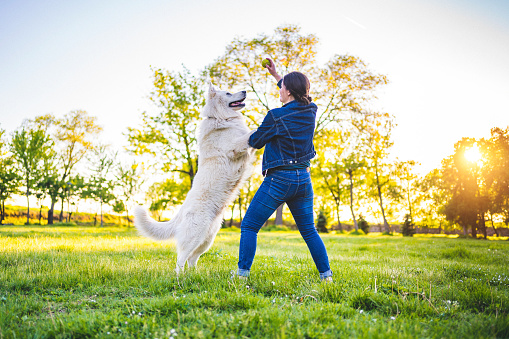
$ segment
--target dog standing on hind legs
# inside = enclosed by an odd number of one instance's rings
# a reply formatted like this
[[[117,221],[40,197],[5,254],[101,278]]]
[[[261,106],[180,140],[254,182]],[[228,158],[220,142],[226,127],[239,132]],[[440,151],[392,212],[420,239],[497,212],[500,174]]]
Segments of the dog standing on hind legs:
[[[177,274],[184,270],[187,261],[189,267],[196,266],[200,256],[210,248],[220,228],[224,209],[235,199],[241,186],[251,174],[254,157],[254,149],[248,146],[248,139],[252,133],[248,128],[240,111],[245,105],[246,92],[242,91],[234,94],[217,90],[210,84],[206,104],[200,116],[201,120],[197,137],[198,145],[198,169],[191,188],[184,202],[177,213],[170,221],[158,222],[151,218],[143,207],[137,206],[134,211],[134,223],[139,232],[146,237],[156,240],[176,239],[177,249],[177,259],[176,270]]]

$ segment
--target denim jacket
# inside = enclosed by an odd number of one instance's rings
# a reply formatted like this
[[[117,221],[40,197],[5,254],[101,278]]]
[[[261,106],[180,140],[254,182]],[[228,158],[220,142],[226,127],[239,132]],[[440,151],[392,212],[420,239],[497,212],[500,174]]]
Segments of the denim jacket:
[[[294,100],[278,108],[270,110],[265,117],[262,123],[254,133],[249,137],[249,145],[254,148],[259,149],[265,146],[262,163],[262,171],[264,172],[269,169],[280,166],[295,164],[312,159],[316,154],[313,143],[317,107],[314,103],[304,104]]]

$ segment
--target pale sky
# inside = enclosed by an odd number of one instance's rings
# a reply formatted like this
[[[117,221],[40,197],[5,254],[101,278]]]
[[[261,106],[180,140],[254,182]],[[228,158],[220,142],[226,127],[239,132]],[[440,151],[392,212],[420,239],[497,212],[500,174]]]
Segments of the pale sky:
[[[323,63],[335,54],[352,54],[364,60],[373,71],[387,75],[391,83],[379,93],[379,108],[396,116],[397,126],[394,132],[393,157],[422,162],[421,173],[440,166],[440,160],[453,153],[453,144],[463,137],[487,137],[492,127],[509,127],[509,0],[444,0],[278,1],[155,1],[102,0],[98,1],[29,1],[3,0],[0,4],[0,127],[10,133],[22,123],[23,119],[49,113],[61,116],[72,110],[81,109],[97,117],[104,130],[101,140],[119,147],[126,144],[126,127],[139,125],[141,112],[152,108],[147,96],[151,89],[150,66],[180,71],[181,63],[196,73],[223,53],[227,44],[236,36],[251,38],[261,33],[271,34],[278,25],[295,24],[302,26],[302,34],[315,34],[320,40],[318,60]]]

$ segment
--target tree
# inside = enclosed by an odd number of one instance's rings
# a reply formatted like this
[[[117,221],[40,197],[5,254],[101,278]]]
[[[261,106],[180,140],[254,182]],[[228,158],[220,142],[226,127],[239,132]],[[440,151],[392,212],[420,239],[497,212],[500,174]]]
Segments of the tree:
[[[58,170],[53,170],[47,184],[51,201],[50,211],[48,213],[48,224],[53,224],[53,219],[54,207],[57,197],[61,199],[62,205],[59,218],[61,223],[63,220],[63,215],[65,195],[65,186],[75,167],[94,147],[94,141],[96,137],[103,129],[96,122],[97,118],[89,115],[86,111],[76,110],[66,114],[59,120],[52,115],[44,115],[35,118],[31,123],[41,129],[44,129],[53,135],[56,142],[56,147],[58,166],[55,166]]]
[[[15,161],[12,155],[7,152],[6,143],[3,138],[5,131],[0,128],[0,226],[5,219],[5,201],[11,197],[11,195],[18,193],[18,189],[20,185],[21,177],[17,174],[15,166]]]
[[[472,237],[476,238],[479,218],[480,214],[482,214],[480,205],[478,164],[469,160],[464,153],[476,145],[476,140],[472,138],[464,138],[455,144],[455,153],[442,161],[442,181],[445,189],[450,192],[450,197],[445,206],[445,213],[447,220],[457,223],[464,229],[465,235],[469,226],[471,230]]]
[[[119,214],[119,224],[122,225],[120,214],[121,213],[125,211],[126,211],[125,205],[122,201],[118,200],[115,200],[115,201],[112,207],[113,207],[113,211],[118,214]],[[129,219],[128,217],[128,221],[129,223]]]
[[[355,121],[358,127],[365,136],[366,153],[367,169],[368,167],[367,184],[369,189],[368,195],[376,200],[380,208],[384,224],[385,232],[390,233],[391,229],[386,217],[386,209],[384,203],[384,197],[390,194],[394,194],[394,188],[395,184],[392,178],[392,165],[388,160],[389,150],[392,146],[391,134],[394,124],[393,117],[386,113],[376,113],[361,120]]]
[[[408,236],[412,237],[415,233],[415,229],[414,228],[415,224],[413,223],[412,218],[410,214],[406,214],[402,225],[401,232],[403,236]]]
[[[26,188],[27,208],[27,225],[29,224],[30,210],[29,197],[32,191],[31,190],[38,182],[41,178],[41,172],[40,168],[44,160],[47,156],[53,146],[53,142],[43,129],[27,129],[23,126],[21,129],[14,131],[11,146],[11,151],[13,154],[19,169],[22,173],[23,180]]]
[[[491,204],[489,212],[492,226],[497,234],[498,234],[493,221],[495,215],[499,215],[506,225],[509,224],[509,126],[506,129],[496,128],[491,129],[491,138],[484,142],[484,152],[485,164],[482,169],[483,175],[485,177],[487,189],[491,198]]]
[[[347,145],[346,144],[349,134],[333,129],[322,132],[322,137],[315,142],[319,151],[314,161],[316,165],[313,168],[313,173],[317,183],[316,188],[331,197],[333,202],[339,230],[341,233],[343,230],[340,218],[340,207],[346,188],[344,181],[346,180],[346,170],[342,161],[343,153]]]
[[[316,224],[317,231],[321,233],[328,233],[327,224],[328,223],[326,214],[324,210],[320,210],[318,216]]]
[[[237,87],[249,89],[255,96],[248,96],[246,102],[249,109],[246,115],[251,126],[258,126],[268,110],[280,106],[277,90],[272,78],[267,71],[260,63],[263,57],[271,57],[276,63],[283,74],[292,71],[300,71],[307,75],[311,83],[311,95],[319,107],[316,123],[315,139],[320,139],[324,130],[338,128],[349,130],[351,117],[368,115],[366,109],[375,92],[378,87],[387,83],[386,77],[370,71],[365,63],[357,57],[346,55],[334,55],[323,67],[317,64],[316,56],[319,40],[314,34],[304,35],[300,34],[300,27],[293,25],[285,25],[276,28],[272,35],[262,34],[252,39],[235,38],[226,48],[225,53],[221,56],[205,70],[204,75],[220,86],[231,88]],[[278,210],[278,215],[282,215],[282,206]]]
[[[366,234],[368,234],[369,230],[369,225],[367,221],[363,218],[362,214],[360,214],[358,224],[360,229]]]
[[[116,199],[113,193],[115,185],[114,180],[111,180],[111,171],[115,162],[115,159],[117,154],[109,152],[106,145],[100,145],[92,150],[92,155],[88,159],[91,165],[90,169],[92,173],[83,192],[83,198],[92,198],[100,203],[100,218],[101,222],[99,226],[103,227],[103,205],[108,204]]]
[[[200,112],[205,103],[203,93],[203,81],[191,75],[190,71],[184,68],[182,72],[170,72],[159,69],[152,69],[154,90],[150,94],[150,99],[156,106],[159,112],[153,116],[143,112],[141,128],[128,128],[128,138],[130,145],[128,149],[136,155],[149,154],[157,158],[162,170],[166,172],[177,172],[185,174],[191,185],[197,170],[196,128]]]
[[[161,211],[164,210],[170,209],[183,203],[186,195],[190,188],[190,183],[187,181],[177,180],[174,178],[169,178],[164,181],[152,184],[149,188],[146,195],[146,199],[151,203],[149,209],[152,213],[157,214],[157,219],[161,221]]]
[[[366,161],[359,159],[359,151],[354,151],[347,157],[343,159],[343,167],[348,177],[349,185],[350,209],[352,216],[354,224],[355,230],[358,231],[359,227],[354,210],[354,186],[360,186],[364,181],[360,178],[360,174],[366,165]]]
[[[411,221],[413,221],[413,208],[414,200],[413,193],[416,187],[416,180],[418,176],[414,173],[414,169],[417,164],[414,160],[407,161],[396,162],[396,175],[399,180],[399,189],[401,194],[404,198],[408,211],[408,215]]]
[[[128,226],[130,225],[129,210],[129,206],[131,201],[134,197],[139,191],[141,185],[145,182],[145,178],[143,176],[143,169],[140,165],[133,161],[130,165],[124,165],[120,163],[117,166],[117,171],[116,176],[117,182],[121,197],[123,198],[122,205],[123,211],[125,211],[127,220]],[[117,203],[118,207],[120,205]]]
[[[434,169],[416,182],[415,186],[417,188],[416,192],[421,200],[420,210],[420,214],[424,220],[431,222],[435,220],[438,220],[440,230],[445,222],[445,206],[450,197],[450,193],[446,190],[443,182],[442,173],[439,169]]]

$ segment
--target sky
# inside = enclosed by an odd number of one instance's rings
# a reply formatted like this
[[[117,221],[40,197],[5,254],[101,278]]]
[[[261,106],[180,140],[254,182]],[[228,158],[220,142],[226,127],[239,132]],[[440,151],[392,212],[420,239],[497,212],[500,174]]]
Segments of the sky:
[[[74,110],[84,110],[96,117],[104,129],[100,140],[120,148],[127,144],[126,128],[138,126],[141,120],[141,112],[153,109],[147,97],[151,90],[151,67],[178,70],[184,65],[196,73],[224,53],[226,45],[236,37],[252,38],[261,33],[271,34],[276,27],[285,24],[299,24],[302,34],[314,34],[319,38],[318,61],[324,63],[335,54],[352,54],[364,60],[374,72],[385,74],[390,82],[379,94],[378,107],[395,116],[397,125],[393,133],[394,144],[392,154],[402,160],[414,160],[421,163],[419,170],[423,174],[439,166],[442,159],[453,153],[455,143],[463,137],[489,137],[491,127],[509,127],[509,0],[435,0],[283,1],[237,1],[167,0],[50,1],[2,0],[0,4],[0,127],[10,133],[21,125],[24,119],[50,113],[58,117]]]

